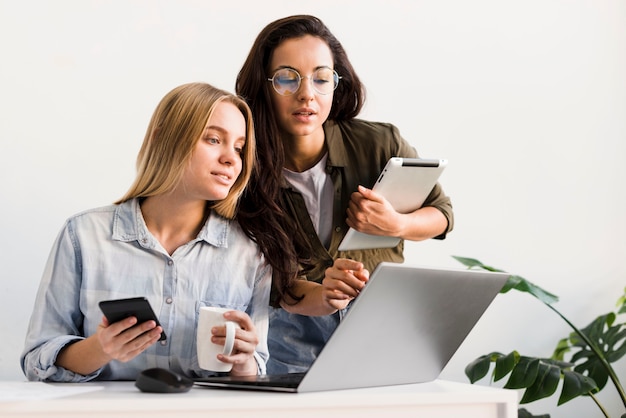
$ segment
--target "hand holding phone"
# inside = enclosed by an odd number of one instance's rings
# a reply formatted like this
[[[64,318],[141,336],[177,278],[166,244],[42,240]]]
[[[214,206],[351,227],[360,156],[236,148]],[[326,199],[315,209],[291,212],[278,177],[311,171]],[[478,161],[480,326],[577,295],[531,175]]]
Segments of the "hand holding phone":
[[[114,323],[134,315],[137,319],[137,324],[151,320],[155,321],[158,327],[160,324],[158,319],[151,307],[148,300],[144,297],[136,297],[134,298],[122,299],[102,301],[98,304],[100,308],[110,324]],[[163,331],[159,340],[159,341],[167,339],[165,332]]]

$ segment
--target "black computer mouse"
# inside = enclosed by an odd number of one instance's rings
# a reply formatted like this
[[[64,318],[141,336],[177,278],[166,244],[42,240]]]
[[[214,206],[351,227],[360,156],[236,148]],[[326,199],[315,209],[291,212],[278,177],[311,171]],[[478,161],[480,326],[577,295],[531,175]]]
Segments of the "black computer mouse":
[[[135,382],[135,386],[144,392],[159,393],[183,393],[189,391],[193,385],[193,380],[169,370],[161,368],[150,368],[142,371]]]

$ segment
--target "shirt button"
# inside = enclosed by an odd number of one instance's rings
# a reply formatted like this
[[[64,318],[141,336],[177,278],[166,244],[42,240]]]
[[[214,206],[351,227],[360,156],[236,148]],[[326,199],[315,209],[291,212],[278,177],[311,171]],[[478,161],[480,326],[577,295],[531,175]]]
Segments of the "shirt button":
[[[168,304],[170,304],[174,301],[173,300],[171,297],[167,297],[169,298],[166,298],[165,302]]]
[[[168,343],[167,342],[166,340],[162,340],[161,342],[160,340],[160,345],[163,346],[164,346]]]
[[[173,265],[173,260],[169,259],[171,260],[168,260],[168,265],[171,265],[169,266]]]
[[[336,228],[335,226],[335,232],[337,232],[337,233],[341,232],[341,227],[337,226]]]

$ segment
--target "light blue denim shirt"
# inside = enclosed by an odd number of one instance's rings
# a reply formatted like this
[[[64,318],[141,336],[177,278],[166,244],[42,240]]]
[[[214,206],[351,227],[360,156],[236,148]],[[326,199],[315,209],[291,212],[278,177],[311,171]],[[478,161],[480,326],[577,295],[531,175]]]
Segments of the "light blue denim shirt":
[[[212,212],[196,239],[180,247],[170,256],[148,230],[142,216],[138,200],[134,199],[121,204],[86,211],[68,219],[55,241],[41,281],[21,358],[22,370],[29,380],[80,382],[92,380],[134,380],[142,369],[157,367],[166,368],[193,377],[212,374],[199,368],[196,351],[196,332],[199,308],[203,306],[219,306],[247,312],[254,322],[259,341],[255,355],[261,375],[265,373],[265,364],[269,356],[267,345],[269,296],[271,285],[271,270],[255,243],[247,237],[236,222],[231,222]],[[167,336],[167,340],[155,344],[129,362],[112,361],[91,375],[84,376],[54,365],[57,355],[64,346],[94,334],[103,317],[97,302],[105,300],[147,296]]]

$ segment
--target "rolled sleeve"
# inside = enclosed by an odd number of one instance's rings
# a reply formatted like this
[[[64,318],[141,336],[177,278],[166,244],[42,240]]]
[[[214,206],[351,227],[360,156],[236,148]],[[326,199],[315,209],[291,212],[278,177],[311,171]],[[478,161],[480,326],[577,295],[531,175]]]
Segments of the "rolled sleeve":
[[[68,345],[83,339],[84,338],[69,336],[59,336],[26,353],[22,357],[22,368],[27,379],[31,381],[66,382],[75,383],[86,382],[94,379],[100,374],[99,370],[89,375],[81,375],[55,365],[58,355],[62,349]]]

